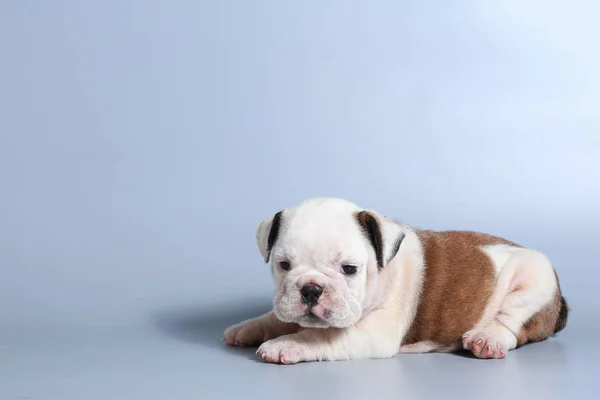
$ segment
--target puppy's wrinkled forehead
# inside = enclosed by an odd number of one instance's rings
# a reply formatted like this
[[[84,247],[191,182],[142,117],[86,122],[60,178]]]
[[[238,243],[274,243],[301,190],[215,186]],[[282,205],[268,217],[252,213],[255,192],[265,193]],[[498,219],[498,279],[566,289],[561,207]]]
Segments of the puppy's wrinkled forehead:
[[[305,201],[294,207],[282,210],[262,221],[257,228],[256,237],[259,250],[266,263],[273,259],[272,252],[279,258],[291,258],[286,261],[331,263],[337,261],[349,261],[353,258],[359,263],[366,263],[374,254],[377,267],[381,269],[394,258],[399,249],[404,236],[401,225],[379,215],[373,211],[362,209],[354,203],[338,198],[314,198]],[[311,260],[293,260],[294,256],[298,257],[310,255]]]
[[[355,257],[366,253],[366,243],[354,214],[361,209],[353,204],[342,200],[318,199],[303,203],[294,208],[287,210],[280,234],[281,246],[281,251],[291,253],[286,255],[292,257],[310,257],[314,261],[335,261],[342,258]]]

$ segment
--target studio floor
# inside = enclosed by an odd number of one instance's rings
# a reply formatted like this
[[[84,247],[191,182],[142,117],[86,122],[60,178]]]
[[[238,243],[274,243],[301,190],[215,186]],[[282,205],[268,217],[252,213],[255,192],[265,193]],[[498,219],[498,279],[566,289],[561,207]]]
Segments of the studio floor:
[[[266,364],[254,354],[255,349],[230,348],[221,342],[223,328],[244,318],[255,315],[268,307],[268,299],[240,299],[238,308],[207,311],[200,308],[181,308],[157,313],[138,326],[75,331],[69,334],[45,332],[9,338],[0,343],[0,400],[25,399],[157,399],[264,398],[283,399],[330,398],[370,398],[545,399],[598,399],[598,354],[597,339],[600,335],[600,324],[575,312],[566,330],[545,342],[529,345],[510,353],[505,360],[477,360],[464,355],[448,354],[399,355],[391,359],[312,363],[284,366]]]

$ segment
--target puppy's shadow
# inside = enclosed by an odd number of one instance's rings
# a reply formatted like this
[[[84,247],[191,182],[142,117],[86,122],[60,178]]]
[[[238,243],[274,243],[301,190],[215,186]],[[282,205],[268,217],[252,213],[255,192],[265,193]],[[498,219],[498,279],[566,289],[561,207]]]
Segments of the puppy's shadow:
[[[269,311],[272,307],[271,299],[250,299],[233,304],[209,309],[205,307],[193,307],[164,311],[153,316],[153,324],[160,331],[171,338],[192,344],[196,344],[234,354],[243,354],[250,358],[255,358],[255,348],[244,349],[226,345],[222,340],[225,329],[230,326],[241,322],[247,319],[257,317]]]

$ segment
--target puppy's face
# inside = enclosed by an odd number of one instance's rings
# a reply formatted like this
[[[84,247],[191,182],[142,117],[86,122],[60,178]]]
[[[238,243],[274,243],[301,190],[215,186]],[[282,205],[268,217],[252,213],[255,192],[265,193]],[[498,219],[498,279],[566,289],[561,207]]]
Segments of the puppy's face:
[[[266,262],[270,261],[275,284],[273,310],[276,317],[285,322],[293,322],[305,327],[320,328],[335,327],[339,328],[353,326],[383,295],[380,277],[385,266],[396,254],[404,235],[399,225],[344,200],[324,198],[308,200],[293,208],[282,211],[262,222],[257,230],[258,246]]]

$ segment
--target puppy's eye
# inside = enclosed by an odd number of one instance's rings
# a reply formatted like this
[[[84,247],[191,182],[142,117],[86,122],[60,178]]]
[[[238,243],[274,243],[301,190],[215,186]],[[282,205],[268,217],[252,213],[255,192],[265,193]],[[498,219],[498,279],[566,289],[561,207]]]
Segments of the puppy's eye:
[[[285,271],[288,271],[290,268],[290,263],[286,261],[280,261],[279,264],[280,268]]]
[[[356,273],[357,271],[357,267],[353,265],[344,265],[342,268],[344,274],[348,275],[352,275]]]

